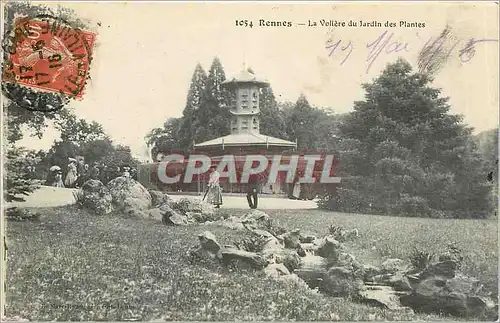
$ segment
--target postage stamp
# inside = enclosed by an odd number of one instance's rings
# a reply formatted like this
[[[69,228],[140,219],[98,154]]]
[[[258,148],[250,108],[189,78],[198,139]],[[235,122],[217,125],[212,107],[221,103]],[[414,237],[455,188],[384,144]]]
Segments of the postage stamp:
[[[96,34],[91,32],[75,28],[63,20],[49,15],[40,15],[33,18],[22,18],[17,20],[14,25],[10,49],[3,73],[3,82],[13,82],[23,85],[47,91],[62,93],[77,98],[82,98],[84,87],[89,71],[89,65],[92,58],[92,50]]]

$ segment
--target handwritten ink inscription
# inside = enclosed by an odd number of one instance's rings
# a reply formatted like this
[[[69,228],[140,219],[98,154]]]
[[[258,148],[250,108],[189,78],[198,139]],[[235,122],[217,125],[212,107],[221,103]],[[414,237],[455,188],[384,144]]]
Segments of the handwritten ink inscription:
[[[476,46],[487,43],[498,42],[498,39],[477,38],[463,39],[454,39],[441,36],[428,39],[422,46],[405,40],[397,36],[395,32],[389,32],[387,29],[375,38],[364,43],[355,43],[351,40],[329,38],[325,46],[329,57],[339,57],[340,65],[344,65],[349,59],[354,51],[363,50],[366,52],[366,68],[365,72],[368,73],[375,62],[383,56],[397,55],[400,53],[415,51],[428,54],[427,58],[431,59],[436,56],[441,56],[452,57],[454,54],[462,63],[466,63],[472,60],[476,52]],[[417,33],[417,40],[421,42],[420,38]]]

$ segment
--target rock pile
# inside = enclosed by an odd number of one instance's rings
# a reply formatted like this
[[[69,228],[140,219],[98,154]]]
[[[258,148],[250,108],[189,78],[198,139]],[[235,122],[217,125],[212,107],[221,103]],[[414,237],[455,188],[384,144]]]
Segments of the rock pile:
[[[89,209],[98,214],[108,214],[115,210],[127,215],[145,218],[151,218],[161,221],[166,225],[185,225],[191,223],[201,223],[209,221],[213,221],[217,219],[217,215],[213,206],[198,199],[192,198],[184,198],[175,202],[165,193],[158,191],[148,190],[138,182],[128,177],[118,177],[110,181],[107,186],[98,180],[90,180],[85,183],[79,193],[77,200],[80,205]]]
[[[230,217],[217,223],[235,229],[248,231],[252,237],[252,243],[238,244],[231,246],[221,246],[214,235],[207,231],[199,236],[201,246],[188,252],[206,260],[216,260],[223,264],[259,270],[272,277],[298,277],[307,283],[310,287],[330,296],[341,297],[349,297],[360,302],[390,310],[399,310],[446,314],[470,318],[495,319],[499,307],[481,293],[481,286],[477,280],[458,273],[459,262],[445,255],[441,256],[438,261],[431,262],[422,269],[416,269],[399,259],[388,259],[379,267],[361,263],[351,254],[346,251],[346,246],[335,237],[342,236],[351,240],[358,236],[357,230],[351,230],[340,234],[338,230],[335,235],[330,235],[320,238],[303,234],[298,230],[278,233],[272,232],[275,227],[268,215],[261,211],[253,210],[241,217]]]

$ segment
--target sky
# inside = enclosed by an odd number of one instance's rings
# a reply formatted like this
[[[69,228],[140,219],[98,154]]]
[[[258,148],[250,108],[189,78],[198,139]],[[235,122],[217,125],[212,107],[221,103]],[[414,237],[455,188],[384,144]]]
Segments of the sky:
[[[416,67],[418,53],[429,39],[435,39],[448,24],[454,37],[447,40],[448,47],[457,42],[444,66],[435,77],[433,85],[441,89],[444,96],[450,97],[451,113],[464,115],[464,122],[473,127],[476,133],[498,126],[499,51],[497,41],[481,41],[474,44],[474,57],[467,62],[461,62],[459,50],[465,47],[469,39],[498,39],[498,7],[493,3],[318,3],[192,3],[119,3],[63,2],[62,6],[73,9],[78,17],[89,21],[89,27],[98,33],[90,73],[91,77],[81,101],[72,101],[68,106],[78,117],[99,122],[116,143],[129,145],[135,155],[143,158],[147,156],[144,137],[152,128],[161,127],[168,117],[181,117],[194,68],[200,62],[207,72],[215,55],[219,57],[224,67],[227,78],[238,73],[246,62],[259,76],[268,79],[279,101],[296,101],[301,93],[305,94],[312,105],[330,107],[337,113],[351,112],[354,101],[363,99],[362,83],[371,82],[387,64],[402,56]],[[37,149],[48,149],[58,134],[49,128],[42,140],[25,137],[20,144]],[[292,27],[258,26],[260,21],[291,21]],[[346,23],[345,27],[327,27],[320,24],[321,19]],[[360,20],[365,22],[378,21],[383,27],[360,27]],[[253,28],[236,26],[236,20],[252,20]],[[370,50],[381,48],[383,41],[391,37],[378,55],[370,55]],[[333,44],[338,44],[335,50],[325,48],[328,40]],[[409,27],[410,23],[425,23],[425,27]],[[386,21],[396,23],[397,27],[384,27]],[[357,22],[359,27],[348,27],[349,20]],[[366,46],[380,38],[378,46]],[[309,26],[309,21],[318,23],[317,27]],[[407,27],[400,26],[400,21],[406,21]]]

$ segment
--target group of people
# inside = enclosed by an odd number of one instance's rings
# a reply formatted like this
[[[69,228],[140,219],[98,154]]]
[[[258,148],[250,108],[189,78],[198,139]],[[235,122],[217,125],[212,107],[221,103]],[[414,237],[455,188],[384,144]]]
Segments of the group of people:
[[[51,167],[49,171],[51,180],[52,178],[52,186],[57,187],[77,188],[82,186],[88,179],[99,179],[99,175],[100,171],[98,167],[97,163],[93,163],[91,167],[87,164],[80,160],[79,161],[75,159],[70,157],[68,161],[66,176],[63,181],[63,173],[61,167],[56,165]]]
[[[117,167],[117,169],[111,172],[106,169],[106,166],[100,165],[96,162],[92,163],[92,167],[82,161],[84,160],[78,160],[70,157],[68,160],[67,172],[63,181],[63,172],[60,166],[52,166],[49,171],[50,175],[51,185],[55,187],[80,188],[87,180],[92,179],[100,180],[106,182],[111,179],[119,176],[134,177],[135,170],[128,166]]]
[[[204,201],[206,197],[207,202],[213,204],[216,208],[220,208],[222,204],[222,189],[220,186],[220,173],[216,170],[216,166],[212,166],[210,169],[210,175],[207,187],[207,190],[203,198]],[[247,186],[247,200],[248,204],[251,209],[257,209],[258,203],[258,198],[259,176],[256,174],[251,174],[249,178]]]

